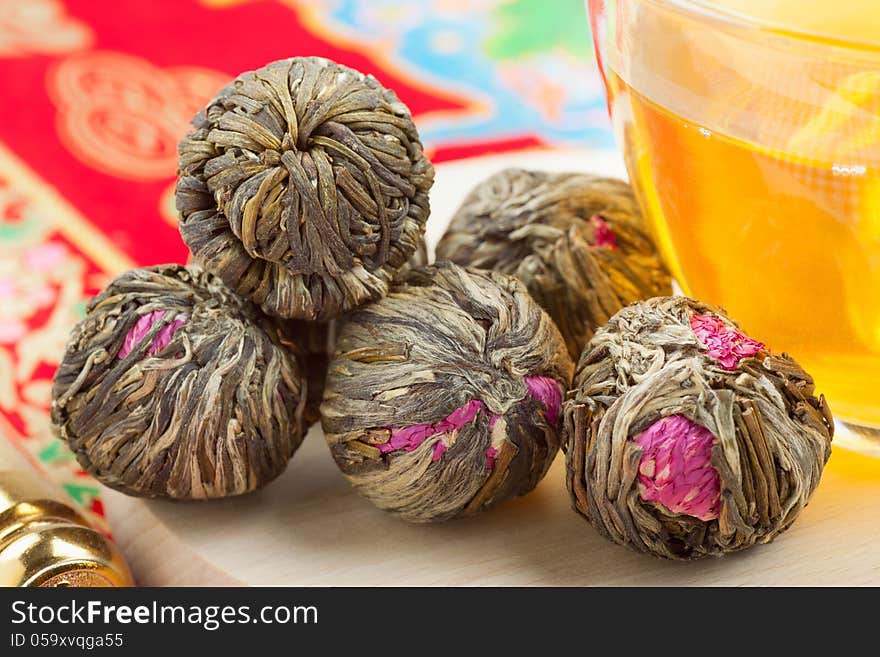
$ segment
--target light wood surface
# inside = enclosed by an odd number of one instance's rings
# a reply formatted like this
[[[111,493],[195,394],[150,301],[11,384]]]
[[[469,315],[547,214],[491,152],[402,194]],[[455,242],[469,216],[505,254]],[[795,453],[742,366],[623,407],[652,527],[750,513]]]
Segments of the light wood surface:
[[[144,502],[107,490],[105,504],[114,536],[128,558],[139,583],[149,585],[600,585],[880,585],[880,461],[835,448],[818,492],[793,528],[772,544],[731,556],[690,563],[671,563],[636,554],[607,542],[571,510],[564,484],[564,466],[561,454],[545,479],[531,495],[506,503],[478,517],[436,525],[413,525],[394,519],[355,494],[332,462],[319,428],[314,426],[283,476],[259,493],[237,499],[203,503]],[[428,238],[434,244],[463,195],[477,181],[504,166],[514,165],[555,170],[594,170],[623,176],[623,167],[614,154],[540,152],[439,165]]]
[[[199,504],[138,501],[113,492],[106,500],[114,535],[132,565],[138,583],[149,585],[223,585],[227,584],[288,585],[880,585],[880,460],[836,449],[818,491],[793,528],[773,543],[731,556],[690,563],[670,563],[639,555],[607,542],[570,509],[564,486],[564,466],[560,456],[549,474],[531,495],[509,502],[479,517],[436,525],[411,525],[388,516],[354,494],[329,457],[319,431],[311,434],[281,479],[257,494],[240,499]]]

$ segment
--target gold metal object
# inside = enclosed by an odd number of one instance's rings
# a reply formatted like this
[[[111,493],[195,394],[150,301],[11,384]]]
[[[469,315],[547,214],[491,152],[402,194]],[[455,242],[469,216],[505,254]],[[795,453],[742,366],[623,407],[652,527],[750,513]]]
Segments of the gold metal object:
[[[129,569],[117,547],[105,536],[91,527],[82,515],[66,504],[59,501],[49,488],[34,475],[20,470],[0,470],[0,586],[81,587],[112,587],[133,586],[133,581]]]

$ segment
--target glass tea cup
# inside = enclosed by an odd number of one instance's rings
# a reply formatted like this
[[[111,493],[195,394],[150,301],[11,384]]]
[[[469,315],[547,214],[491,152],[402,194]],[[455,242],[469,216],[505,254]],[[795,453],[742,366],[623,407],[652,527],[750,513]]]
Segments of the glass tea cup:
[[[880,456],[880,2],[857,0],[871,16],[854,16],[853,34],[821,34],[720,8],[721,3],[765,6],[787,0],[587,0],[591,24],[613,123],[631,178],[668,266],[686,294],[726,309],[751,334],[774,350],[791,354],[815,379],[818,391],[824,393],[837,420],[835,443]],[[814,0],[786,1],[799,12],[809,12]],[[873,18],[877,42],[865,38],[864,20]],[[837,31],[846,32],[846,21],[837,21]]]

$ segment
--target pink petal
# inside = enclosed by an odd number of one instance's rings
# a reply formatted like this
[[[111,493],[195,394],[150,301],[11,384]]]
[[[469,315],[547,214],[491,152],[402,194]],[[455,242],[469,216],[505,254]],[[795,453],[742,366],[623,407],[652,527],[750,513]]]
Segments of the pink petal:
[[[167,311],[161,310],[156,310],[141,316],[135,324],[126,335],[121,349],[117,355],[120,360],[128,356],[143,340],[155,324],[165,318]],[[188,320],[185,316],[178,316],[162,327],[154,338],[146,354],[153,355],[166,347],[172,340],[174,335],[178,329],[187,324]]]
[[[434,423],[423,423],[401,428],[389,428],[392,433],[388,442],[378,445],[379,452],[386,454],[402,449],[408,451],[414,451],[427,439],[438,434],[454,434],[473,421],[480,413],[485,412],[485,405],[482,401],[474,399],[453,410],[448,416]],[[525,382],[531,396],[546,406],[545,414],[548,420],[553,426],[557,426],[561,409],[562,393],[560,385],[552,378],[541,376],[525,377]],[[433,445],[433,461],[438,461],[449,448],[440,440]],[[493,469],[497,451],[490,447],[486,453],[488,467]],[[489,430],[493,428],[500,416],[492,414],[489,419]]]
[[[494,469],[498,452],[494,447],[488,447],[485,452],[487,468],[491,470]]]
[[[527,376],[524,380],[530,395],[536,400],[544,404],[545,408],[545,417],[552,426],[557,426],[560,414],[562,398],[562,389],[558,382],[549,377],[543,376]]]
[[[604,218],[597,214],[590,217],[590,223],[593,230],[594,241],[592,247],[599,248],[603,247],[611,249],[617,249],[617,240],[616,235],[608,225]]]
[[[433,436],[442,433],[452,433],[460,430],[474,419],[484,406],[483,402],[476,400],[471,400],[453,411],[450,415],[436,423],[424,423],[402,428],[392,429],[391,437],[388,442],[378,446],[381,453],[385,454],[400,449],[412,451],[418,448],[424,441]],[[439,441],[433,446],[434,454],[433,460],[437,461],[448,449],[446,445],[438,446],[443,441]]]
[[[756,355],[764,348],[764,344],[749,337],[733,328],[718,317],[710,315],[693,315],[690,319],[690,325],[698,340],[706,350],[706,354],[717,361],[724,368],[730,370],[735,369],[741,359]]]
[[[460,429],[474,419],[483,406],[483,402],[478,400],[471,400],[462,406],[456,409],[446,418],[446,422],[452,425],[456,430]]]
[[[646,501],[658,503],[673,512],[689,515],[705,521],[718,518],[720,505],[720,479],[716,470],[711,464],[711,449],[715,439],[711,432],[682,415],[673,415],[659,420],[633,438],[642,451],[639,467],[640,496]]]
[[[448,448],[442,440],[438,440],[433,446],[433,451],[432,462],[437,462],[441,458]]]

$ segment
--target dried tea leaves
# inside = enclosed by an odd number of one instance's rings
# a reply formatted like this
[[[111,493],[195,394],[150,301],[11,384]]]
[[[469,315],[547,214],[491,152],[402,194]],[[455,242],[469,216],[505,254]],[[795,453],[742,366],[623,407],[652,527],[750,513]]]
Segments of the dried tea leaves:
[[[609,539],[639,551],[671,559],[691,559],[734,551],[770,541],[794,522],[816,488],[829,455],[834,423],[823,397],[815,397],[813,379],[785,354],[776,355],[744,334],[719,309],[685,298],[663,297],[632,305],[619,312],[596,334],[578,364],[574,386],[565,405],[564,449],[566,453],[567,484],[575,509]]]
[[[302,354],[302,364],[308,380],[308,396],[304,416],[305,426],[309,427],[320,419],[320,407],[323,397],[326,375],[329,362],[335,351],[336,337],[341,319],[324,322],[317,322],[301,320],[291,320],[286,322],[281,322],[286,338],[294,344],[297,351]],[[408,262],[398,271],[396,280],[403,280],[413,268],[428,264],[428,255],[424,240]]]
[[[335,358],[329,368],[321,421],[335,461],[356,488],[378,506],[410,521],[444,520],[475,513],[502,500],[529,492],[546,473],[557,451],[561,395],[569,383],[573,365],[557,329],[516,278],[497,273],[465,269],[449,263],[415,269],[404,282],[395,285],[387,297],[353,312],[340,331]]]
[[[631,188],[624,181],[576,173],[558,174],[507,168],[474,187],[460,207],[437,248],[437,259],[513,274],[523,281],[531,294],[557,324],[573,359],[577,359],[594,332],[622,307],[634,301],[671,293],[671,279],[661,263],[642,219]]]
[[[293,350],[283,344],[276,325],[254,306],[236,296],[219,279],[195,267],[169,265],[133,270],[119,277],[89,303],[86,318],[74,328],[53,385],[52,419],[58,434],[73,451],[82,467],[104,484],[134,496],[201,499],[231,496],[257,489],[281,474],[303,437],[302,416],[305,403],[305,382]]]
[[[283,318],[330,320],[363,303],[384,295],[397,270],[407,262],[423,239],[433,168],[424,153],[409,112],[393,92],[381,86],[374,78],[325,59],[312,57],[281,60],[241,75],[221,91],[193,120],[194,130],[180,142],[176,204],[181,214],[180,231],[197,260],[241,295],[250,298],[269,313]]]

